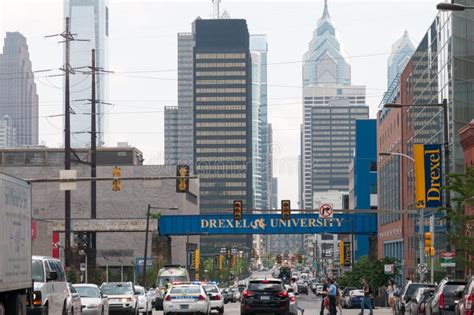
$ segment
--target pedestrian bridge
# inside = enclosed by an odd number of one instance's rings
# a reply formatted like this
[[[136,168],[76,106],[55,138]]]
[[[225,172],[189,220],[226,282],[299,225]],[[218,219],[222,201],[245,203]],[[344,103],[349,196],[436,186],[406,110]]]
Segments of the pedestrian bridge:
[[[282,220],[280,214],[258,214],[244,215],[242,219],[237,221],[233,219],[232,214],[179,215],[164,215],[160,217],[158,230],[160,235],[166,236],[181,235],[221,235],[244,234],[320,234],[324,233],[333,234],[349,234],[368,235],[377,233],[377,215],[365,213],[357,214],[350,213],[344,214],[335,214],[329,218],[322,218],[316,213],[304,213],[298,214],[292,213],[290,220]]]

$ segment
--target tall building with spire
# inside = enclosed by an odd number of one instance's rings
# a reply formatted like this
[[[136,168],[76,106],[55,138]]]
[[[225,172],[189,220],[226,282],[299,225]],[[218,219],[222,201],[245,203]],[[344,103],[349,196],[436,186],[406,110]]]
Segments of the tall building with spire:
[[[28,49],[26,38],[19,32],[7,32],[6,35],[2,54],[0,54],[0,74],[9,74],[7,79],[0,80],[0,120],[3,120],[5,139],[4,145],[30,146],[38,144],[38,96],[30,59]]]
[[[407,31],[405,31],[402,37],[395,42],[392,46],[391,54],[389,57],[387,67],[388,65],[387,80],[387,86],[389,87],[396,78],[401,74],[412,55],[415,50],[415,48],[410,39]]]
[[[334,22],[330,16],[328,4],[326,0],[322,16],[318,21],[307,51],[303,57],[303,120],[301,137],[300,198],[303,209],[313,209],[317,196],[330,191],[338,191],[342,194],[347,193],[349,182],[349,167],[355,144],[355,119],[369,118],[369,108],[366,104],[366,93],[365,86],[351,85],[351,70]],[[304,242],[305,252],[315,252],[313,245],[315,241],[320,244],[322,240],[319,236],[305,236]],[[335,242],[338,236],[333,236]]]

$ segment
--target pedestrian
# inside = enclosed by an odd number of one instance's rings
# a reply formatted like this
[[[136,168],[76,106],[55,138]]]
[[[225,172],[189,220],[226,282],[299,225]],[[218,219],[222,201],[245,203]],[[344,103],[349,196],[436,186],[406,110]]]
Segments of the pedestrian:
[[[395,293],[394,281],[390,279],[388,282],[386,290],[387,298],[388,302],[388,306],[391,308],[393,308],[394,304],[394,291]]]
[[[370,315],[373,315],[373,310],[371,300],[371,289],[369,284],[367,278],[364,278],[363,281],[363,287],[364,297],[362,298],[361,307],[361,313],[359,314],[363,315],[364,313],[365,306],[367,305],[370,311]]]
[[[322,278],[321,280],[323,287],[321,293],[322,296],[321,305],[320,315],[324,315],[325,304],[325,300],[327,296],[327,289],[328,287],[327,280],[326,278]]]
[[[336,306],[340,313],[342,315],[342,303],[341,305],[342,295],[339,287],[336,282],[336,290],[337,288],[336,295]]]
[[[292,276],[290,285],[295,295],[298,293],[298,288],[296,283],[296,279],[297,278],[293,277]]]
[[[337,289],[333,279],[332,278],[329,280],[328,291],[327,289],[329,300],[329,314],[332,315],[336,315],[337,311],[336,310],[336,299]]]

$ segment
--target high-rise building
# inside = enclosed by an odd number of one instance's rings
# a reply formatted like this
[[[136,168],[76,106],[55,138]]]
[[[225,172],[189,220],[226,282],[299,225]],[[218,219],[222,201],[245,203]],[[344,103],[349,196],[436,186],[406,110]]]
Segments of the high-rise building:
[[[13,126],[10,117],[6,115],[2,118],[0,118],[0,147],[13,147],[17,146],[16,141],[16,130]]]
[[[201,213],[226,213],[233,205],[233,200],[242,200],[245,213],[250,213],[253,206],[252,167],[252,62],[249,47],[249,35],[246,21],[241,19],[218,19],[214,20],[196,19],[193,24],[195,44],[193,51],[194,126],[194,157],[195,173],[200,179],[200,195]],[[219,252],[222,246],[234,244],[242,250],[249,251],[252,244],[252,235],[245,236],[219,237],[201,237],[201,247],[203,252]]]
[[[82,67],[91,66],[92,61],[92,49],[96,49],[96,67],[104,70],[108,69],[109,57],[109,9],[108,0],[64,0],[64,16],[70,18],[70,31],[75,37],[82,41],[72,41],[70,51],[70,64],[73,69]],[[89,99],[91,99],[91,83],[90,74],[80,70],[76,70],[70,77],[70,88],[71,108],[75,114],[71,116],[71,147],[85,147],[90,145],[91,116],[90,118],[91,108]],[[108,101],[108,75],[98,75],[96,82],[96,99],[100,101],[96,105],[96,117],[97,145],[104,145],[104,135],[106,128],[105,105],[103,103]]]
[[[9,74],[8,81],[4,79],[0,81],[0,117],[8,116],[8,122],[4,123],[9,125],[8,129],[13,128],[16,134],[14,144],[20,146],[25,146],[38,145],[38,96],[30,59],[28,49],[26,38],[19,32],[7,32],[3,48],[3,52],[0,56],[0,74]]]
[[[178,160],[179,140],[178,142],[179,111],[178,107],[174,106],[165,106],[164,116],[165,122],[164,126],[165,150],[165,165],[178,165]]]
[[[405,31],[403,36],[399,39],[392,45],[392,49],[391,54],[388,60],[387,85],[389,87],[395,79],[399,78],[399,76],[403,70],[414,52],[415,48],[410,39],[407,31]]]

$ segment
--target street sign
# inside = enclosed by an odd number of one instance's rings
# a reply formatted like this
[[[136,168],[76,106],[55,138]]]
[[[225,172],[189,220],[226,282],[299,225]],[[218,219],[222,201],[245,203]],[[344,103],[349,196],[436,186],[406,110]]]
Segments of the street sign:
[[[77,188],[77,184],[76,180],[77,176],[77,171],[75,170],[60,170],[60,190],[66,191],[67,190],[76,190]]]
[[[333,205],[328,203],[325,203],[321,205],[319,209],[319,216],[325,219],[334,217],[333,216]]]
[[[144,261],[143,257],[136,257],[135,260],[135,266],[136,272],[143,272],[143,269]],[[147,259],[147,265],[146,269],[148,270],[152,269],[153,264],[152,257],[148,256]]]
[[[418,273],[423,274],[427,273],[428,271],[427,265],[425,263],[422,263],[418,264]]]
[[[384,273],[387,274],[394,274],[394,265],[392,264],[385,264],[384,267]]]
[[[80,263],[80,271],[82,272],[86,271],[86,264],[84,263]]]
[[[455,261],[454,260],[455,256],[455,252],[443,252],[441,253],[440,262],[440,266],[443,267],[455,267],[456,265]]]
[[[193,250],[194,251],[189,251],[188,254],[188,265],[190,270],[195,270],[195,251]]]

